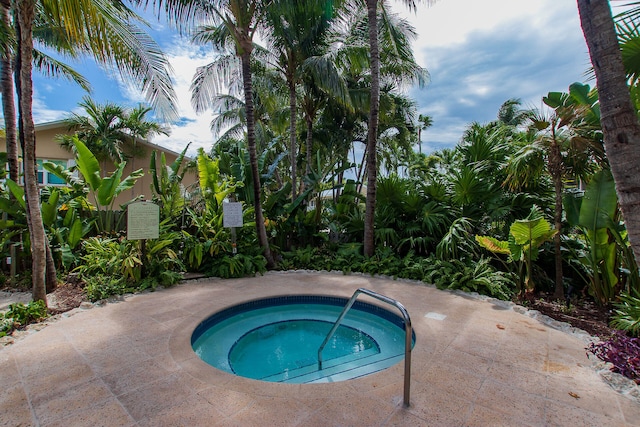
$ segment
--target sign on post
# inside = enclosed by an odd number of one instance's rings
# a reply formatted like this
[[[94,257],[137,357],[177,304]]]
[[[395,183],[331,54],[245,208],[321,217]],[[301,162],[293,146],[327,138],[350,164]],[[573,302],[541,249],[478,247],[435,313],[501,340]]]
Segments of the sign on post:
[[[127,211],[127,240],[133,240],[156,239],[159,237],[159,206],[151,202],[137,202],[129,205]]]
[[[242,202],[228,202],[223,204],[223,226],[227,228],[239,227],[243,227]]]
[[[223,226],[226,228],[231,228],[232,248],[232,253],[235,255],[237,252],[236,236],[236,232],[235,227],[243,227],[242,202],[228,202],[223,204]]]

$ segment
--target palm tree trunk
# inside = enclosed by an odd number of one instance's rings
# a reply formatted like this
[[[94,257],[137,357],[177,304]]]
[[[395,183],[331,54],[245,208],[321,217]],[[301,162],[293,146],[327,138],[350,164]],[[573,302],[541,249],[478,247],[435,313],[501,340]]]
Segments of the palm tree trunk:
[[[313,151],[312,152],[313,144],[313,123],[314,119],[307,114],[306,121],[307,126],[306,147],[306,173],[308,176],[311,172],[311,168]]]
[[[18,53],[17,70],[19,71],[18,90],[20,125],[20,137],[23,143],[25,194],[28,217],[28,223],[31,238],[33,301],[43,300],[46,304],[45,272],[46,268],[46,237],[40,209],[40,197],[37,180],[35,128],[32,115],[32,97],[33,93],[32,80],[32,51],[33,47],[32,30],[33,21],[35,16],[35,0],[23,0],[17,3],[19,23],[17,27],[18,31]]]
[[[563,174],[562,167],[562,159],[560,149],[555,139],[555,123],[552,127],[553,135],[548,159],[550,175],[554,184],[555,200],[554,217],[554,224],[556,232],[554,239],[555,261],[555,288],[553,297],[556,299],[564,299],[564,289],[562,265],[561,240],[563,206],[562,199],[563,185],[562,178]]]
[[[596,76],[600,102],[601,118],[606,153],[608,157],[631,246],[637,263],[640,259],[640,176],[637,172],[637,167],[640,162],[640,125],[630,95],[609,2],[605,0],[577,0],[582,28]]]
[[[269,246],[261,203],[261,187],[256,148],[254,111],[250,65],[250,49],[245,49],[241,56],[242,74],[244,90],[247,127],[248,145],[253,182],[254,201],[254,205],[256,220],[256,226],[259,244],[263,249],[263,254],[267,262],[267,266],[270,270],[275,267],[274,259]]]
[[[19,176],[18,145],[16,119],[16,109],[14,99],[14,87],[12,59],[10,52],[13,50],[6,43],[2,50],[6,53],[0,60],[0,82],[2,94],[2,105],[4,118],[5,128],[6,149],[9,168],[9,178],[18,183]],[[0,10],[2,14],[2,21],[6,28],[12,28],[11,17],[11,2],[8,0],[2,0],[0,3]]]
[[[380,87],[379,76],[380,72],[377,17],[377,0],[366,0],[368,16],[370,51],[371,83],[370,106],[367,141],[367,189],[365,209],[364,230],[364,255],[368,257],[374,256],[375,248],[375,243],[374,222],[376,202],[377,160],[376,158],[377,148],[377,140],[379,109],[379,97]]]
[[[297,112],[296,93],[295,84],[293,81],[293,77],[289,77],[288,79],[290,110],[290,158],[291,166],[292,202],[296,200],[297,194],[297,143],[296,126]]]

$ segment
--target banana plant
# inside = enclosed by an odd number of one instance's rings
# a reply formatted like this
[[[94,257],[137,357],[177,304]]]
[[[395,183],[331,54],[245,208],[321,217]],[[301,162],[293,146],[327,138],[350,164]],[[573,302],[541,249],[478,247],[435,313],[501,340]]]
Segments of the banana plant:
[[[538,208],[534,206],[527,218],[522,220],[517,220],[511,224],[510,229],[509,241],[502,241],[489,236],[483,236],[477,235],[475,238],[479,245],[495,254],[501,254],[508,255],[508,262],[515,262],[518,266],[518,275],[519,279],[517,283],[518,292],[521,296],[526,291],[532,291],[535,287],[532,275],[533,267],[533,262],[537,260],[540,246],[547,241],[551,240],[558,231],[552,230],[549,222],[541,216]]]
[[[625,280],[627,291],[640,290],[638,270],[628,239],[626,231],[620,220],[620,212],[618,204],[614,181],[609,170],[604,169],[594,175],[585,189],[584,196],[572,194],[567,195],[564,200],[568,223],[578,230],[587,247],[586,251],[577,258],[591,271],[589,290],[598,303],[605,304],[615,297],[616,288]]]
[[[185,201],[181,184],[189,165],[184,166],[185,156],[190,144],[188,144],[171,165],[167,165],[165,154],[161,151],[160,158],[160,166],[157,165],[157,154],[155,150],[151,153],[150,168],[150,173],[152,180],[152,184],[151,188],[154,195],[154,199],[158,200],[163,219],[170,218],[175,218],[182,214],[185,205]]]
[[[98,233],[112,234],[118,227],[115,220],[116,216],[114,209],[115,200],[119,194],[132,188],[138,179],[145,174],[140,168],[123,178],[123,172],[127,162],[117,163],[115,171],[109,176],[102,178],[100,164],[95,156],[77,136],[73,136],[72,143],[75,148],[77,170],[82,174],[82,180],[65,170],[50,163],[45,163],[44,167],[50,172],[62,179],[70,185],[77,185],[81,182],[88,187],[93,199],[97,212],[95,226]],[[140,197],[136,197],[120,207],[124,207]]]

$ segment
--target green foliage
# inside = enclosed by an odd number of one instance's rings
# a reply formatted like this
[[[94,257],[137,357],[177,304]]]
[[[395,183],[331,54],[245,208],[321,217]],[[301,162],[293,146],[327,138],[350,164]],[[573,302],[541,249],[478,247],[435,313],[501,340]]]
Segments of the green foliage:
[[[473,228],[472,221],[468,218],[462,217],[455,220],[451,225],[446,233],[436,247],[436,256],[442,260],[448,260],[467,257],[476,255],[476,247],[473,238]]]
[[[4,313],[0,313],[0,337],[9,334],[15,329],[41,320],[47,317],[47,307],[43,301],[32,301],[27,304],[19,303],[10,304],[8,310]]]
[[[83,243],[84,254],[81,258],[83,262],[76,270],[87,284],[86,292],[91,300],[101,299],[111,295],[141,290],[149,288],[154,289],[158,286],[169,286],[178,282],[182,276],[183,266],[177,255],[171,246],[176,244],[179,240],[178,233],[160,233],[159,238],[146,240],[144,244],[144,251],[142,241],[136,241],[109,239],[94,237],[88,239]]]
[[[234,278],[250,276],[254,276],[257,274],[263,274],[266,270],[266,259],[261,255],[247,255],[239,253],[234,255],[225,255],[215,258],[211,264],[210,268],[207,273],[211,276],[223,278]]]
[[[517,220],[510,226],[510,235],[508,241],[502,241],[489,236],[476,236],[475,240],[484,248],[495,254],[503,254],[509,256],[508,262],[516,262],[518,265],[518,291],[533,290],[535,286],[533,282],[533,261],[537,260],[540,246],[544,243],[552,239],[557,231],[551,229],[551,226],[547,220],[542,217],[536,206],[531,211],[528,218],[523,220]],[[523,271],[524,267],[524,278],[522,277]]]
[[[636,337],[640,336],[640,298],[632,295],[623,293],[619,298],[620,301],[615,305],[614,315],[612,317],[611,326],[629,333]]]
[[[158,167],[157,162],[157,154],[155,150],[151,153],[150,166],[150,173],[152,180],[151,188],[153,193],[153,201],[157,203],[160,207],[161,217],[162,220],[169,218],[176,220],[182,214],[185,204],[185,199],[183,195],[182,182],[188,166],[184,167],[183,165],[186,153],[190,144],[189,143],[171,165],[167,165],[164,151],[160,155],[160,163]]]
[[[593,176],[586,189],[583,198],[575,194],[569,194],[565,197],[564,204],[569,224],[577,230],[577,235],[585,244],[586,250],[578,253],[578,259],[589,271],[589,291],[599,304],[606,304],[615,297],[616,287],[625,282],[627,290],[640,291],[640,279],[636,262],[624,226],[619,219],[621,215],[618,207],[614,181],[610,171],[602,170]]]
[[[83,276],[86,284],[84,289],[90,301],[96,301],[108,298],[115,295],[121,295],[129,292],[133,292],[135,288],[127,286],[127,282],[121,278],[119,278],[103,274],[96,274],[89,276]]]
[[[347,244],[338,246],[335,251],[327,251],[317,247],[308,247],[284,253],[280,267],[287,269],[340,270],[345,273],[356,272],[417,280],[436,285],[440,289],[458,289],[468,292],[476,292],[496,298],[506,300],[510,299],[515,288],[515,275],[497,270],[490,263],[488,259],[482,259],[478,262],[457,260],[442,260],[433,256],[427,257],[416,256],[412,251],[403,257],[396,256],[391,248],[379,248],[373,257],[365,258],[362,254],[361,245],[355,246]]]
[[[144,175],[143,169],[138,169],[126,177],[122,177],[126,162],[116,163],[116,170],[108,177],[101,177],[102,170],[96,157],[77,136],[72,136],[72,142],[76,156],[76,166],[82,175],[85,185],[89,188],[94,200],[97,210],[95,226],[98,233],[105,233],[109,234],[118,229],[114,207],[115,199],[123,192],[132,188],[138,179]],[[49,163],[45,167],[50,171],[73,187],[79,184],[78,178],[63,169],[54,167]],[[127,203],[132,203],[135,199]]]

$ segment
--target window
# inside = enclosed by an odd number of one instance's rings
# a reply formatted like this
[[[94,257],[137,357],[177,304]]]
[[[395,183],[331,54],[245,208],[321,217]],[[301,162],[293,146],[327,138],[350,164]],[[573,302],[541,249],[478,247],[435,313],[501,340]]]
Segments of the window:
[[[67,160],[59,160],[37,159],[37,172],[38,184],[43,185],[66,185],[65,181],[50,173],[43,167],[44,162],[46,161],[62,166],[66,168],[68,164]]]

